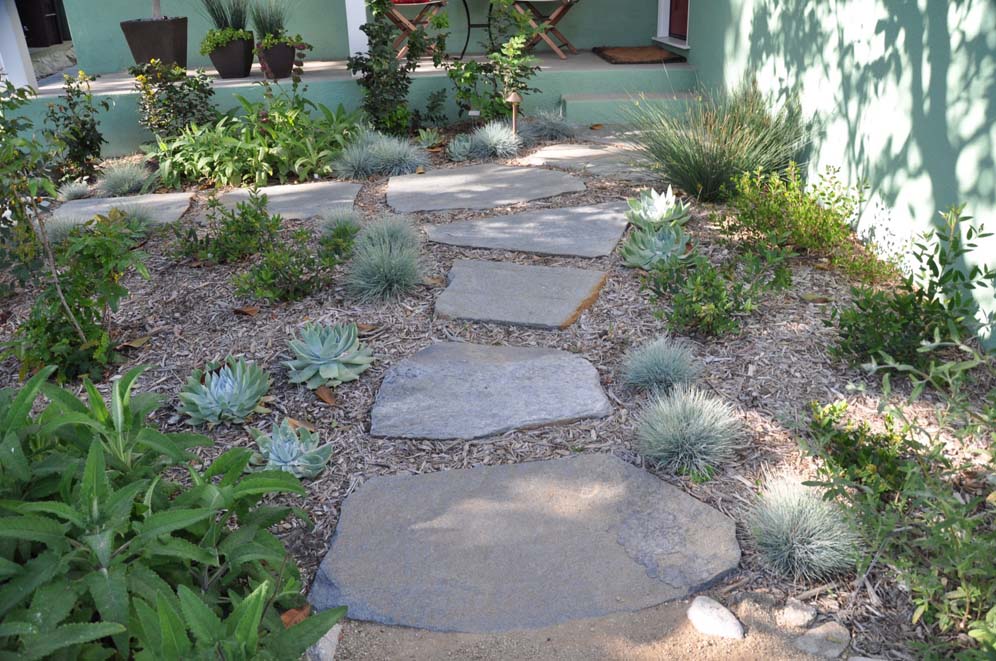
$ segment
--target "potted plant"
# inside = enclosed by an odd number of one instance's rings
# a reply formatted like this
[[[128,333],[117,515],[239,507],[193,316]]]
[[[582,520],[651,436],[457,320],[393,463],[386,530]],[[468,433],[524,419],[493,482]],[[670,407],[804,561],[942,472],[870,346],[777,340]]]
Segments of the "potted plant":
[[[120,25],[136,64],[140,65],[156,59],[168,65],[174,64],[186,69],[187,61],[187,17],[163,17],[160,0],[152,0],[152,18],[122,21]]]
[[[249,7],[249,0],[202,0],[205,11],[215,27],[208,31],[201,43],[201,54],[209,56],[220,77],[224,79],[247,77],[250,73],[253,57],[253,33],[246,29]]]
[[[312,48],[298,35],[291,36],[286,33],[287,5],[281,0],[258,0],[251,8],[252,22],[260,39],[256,49],[265,78],[278,79],[290,76],[295,66],[299,67],[303,66],[303,52]]]

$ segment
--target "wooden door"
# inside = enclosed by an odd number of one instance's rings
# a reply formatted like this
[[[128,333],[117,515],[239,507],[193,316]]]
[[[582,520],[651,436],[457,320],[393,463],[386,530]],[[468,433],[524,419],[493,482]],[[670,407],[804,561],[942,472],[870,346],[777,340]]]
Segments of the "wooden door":
[[[687,40],[688,12],[688,0],[670,0],[669,25],[669,36],[676,39]]]

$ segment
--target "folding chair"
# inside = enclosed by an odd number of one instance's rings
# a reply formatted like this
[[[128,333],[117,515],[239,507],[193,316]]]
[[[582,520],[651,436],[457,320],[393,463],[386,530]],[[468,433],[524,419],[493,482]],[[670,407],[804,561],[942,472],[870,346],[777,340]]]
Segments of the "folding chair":
[[[398,58],[404,58],[409,48],[406,42],[412,33],[421,27],[427,27],[433,17],[445,8],[446,0],[392,0],[392,5],[387,16],[401,32],[393,44],[394,48],[398,49]],[[411,19],[400,11],[399,7],[420,7],[419,12]]]
[[[577,54],[577,50],[571,43],[556,27],[572,7],[577,4],[579,0],[515,0],[512,5],[515,10],[529,18],[529,25],[539,31],[526,45],[526,49],[530,50],[541,41],[545,42],[562,60],[567,58],[561,49],[566,48],[573,54]],[[557,5],[549,14],[542,13],[535,5],[542,4],[550,4],[552,3]],[[549,35],[556,37],[561,42],[557,44]]]

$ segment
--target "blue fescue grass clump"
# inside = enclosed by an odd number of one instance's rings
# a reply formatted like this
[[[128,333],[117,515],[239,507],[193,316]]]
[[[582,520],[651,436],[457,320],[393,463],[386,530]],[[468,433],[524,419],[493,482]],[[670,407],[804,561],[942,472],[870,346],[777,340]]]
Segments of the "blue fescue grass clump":
[[[397,299],[417,286],[423,280],[420,255],[420,239],[414,227],[405,219],[396,217],[383,217],[364,227],[357,236],[346,278],[347,289],[355,297],[362,301],[387,300]]]
[[[519,126],[519,134],[525,144],[534,144],[540,142],[572,140],[576,134],[576,130],[558,110],[543,109],[526,118]]]
[[[767,568],[775,573],[795,580],[822,581],[854,568],[859,546],[859,536],[846,520],[843,512],[835,502],[825,500],[817,489],[806,486],[792,477],[783,476],[769,479],[749,517],[748,527],[759,551],[759,557]]]
[[[492,121],[476,129],[471,135],[471,157],[479,159],[502,158],[511,158],[517,155],[522,145],[522,140],[512,129],[510,125],[502,121]]]
[[[106,168],[99,177],[96,188],[103,197],[114,197],[130,195],[140,192],[150,179],[150,174],[143,165],[136,163],[121,163]]]
[[[681,384],[675,386],[666,394],[657,394],[638,416],[637,437],[640,452],[646,459],[671,472],[700,479],[707,479],[733,459],[737,450],[741,447],[742,427],[740,420],[729,404],[694,387]]]
[[[362,134],[342,151],[333,167],[338,176],[350,179],[363,179],[375,176],[394,176],[412,173],[428,164],[428,158],[424,150],[407,139],[369,131]]]
[[[624,358],[623,367],[624,383],[633,388],[659,393],[664,393],[678,385],[691,385],[700,373],[700,366],[686,343],[667,336],[662,336],[651,342],[631,350]]]
[[[58,190],[58,199],[61,201],[68,201],[80,199],[87,197],[90,192],[90,187],[88,183],[84,181],[70,181],[61,185]]]

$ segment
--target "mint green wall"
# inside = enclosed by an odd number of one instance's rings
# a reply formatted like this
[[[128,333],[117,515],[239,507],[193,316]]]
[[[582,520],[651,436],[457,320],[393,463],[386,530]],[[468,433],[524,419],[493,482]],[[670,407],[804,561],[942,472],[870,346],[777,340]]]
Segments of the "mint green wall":
[[[133,61],[118,23],[123,20],[151,17],[151,3],[147,0],[63,0],[72,34],[79,65],[89,73],[107,73],[125,70]],[[344,59],[348,54],[344,0],[288,0],[291,7],[287,29],[292,33],[299,33],[316,48],[309,56],[314,59]],[[209,66],[208,58],[199,54],[200,42],[211,25],[203,14],[200,0],[162,0],[162,9],[165,16],[188,16],[188,64],[193,67]]]
[[[867,180],[872,197],[861,218],[861,229],[888,248],[927,228],[937,217],[937,211],[963,201],[968,213],[996,231],[996,169],[993,156],[996,145],[996,17],[991,0],[824,0],[691,0],[690,60],[706,85],[734,85],[745,72],[753,72],[768,91],[779,92],[798,87],[805,110],[818,116],[821,122],[810,168],[813,173],[828,165],[840,166],[851,181]],[[996,264],[996,236],[971,255],[973,261]],[[978,299],[984,309],[995,310],[992,292],[980,292]]]

